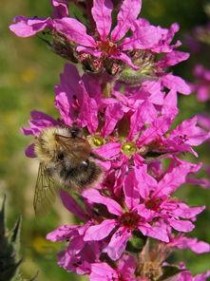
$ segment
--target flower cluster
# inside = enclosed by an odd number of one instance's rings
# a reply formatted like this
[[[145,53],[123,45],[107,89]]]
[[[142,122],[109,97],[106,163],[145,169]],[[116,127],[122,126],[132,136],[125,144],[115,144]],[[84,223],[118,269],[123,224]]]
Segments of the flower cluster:
[[[210,244],[185,236],[194,229],[197,216],[204,210],[206,206],[191,206],[175,197],[175,192],[189,180],[189,176],[194,174],[203,166],[183,160],[184,152],[198,157],[195,147],[201,144],[210,137],[210,133],[198,124],[199,118],[195,116],[174,126],[175,119],[179,112],[177,101],[177,94],[190,94],[190,87],[183,79],[168,71],[169,67],[187,59],[189,55],[177,50],[181,43],[172,41],[179,28],[177,24],[173,24],[169,29],[151,25],[148,21],[139,17],[142,4],[140,0],[123,0],[118,6],[110,0],[94,0],[91,8],[85,1],[81,4],[89,20],[85,25],[69,15],[67,1],[63,0],[52,0],[53,16],[45,19],[37,18],[16,17],[10,28],[16,35],[23,37],[32,36],[45,30],[51,35],[50,45],[56,53],[83,67],[83,74],[79,73],[75,65],[67,63],[60,77],[60,83],[55,86],[55,105],[60,117],[55,119],[40,111],[32,111],[29,127],[22,129],[24,134],[37,137],[47,128],[59,126],[68,127],[76,126],[82,130],[94,153],[100,156],[97,161],[103,170],[103,181],[94,186],[88,186],[77,194],[69,190],[60,190],[60,197],[65,207],[81,220],[80,224],[61,226],[47,235],[47,239],[54,241],[67,241],[67,246],[58,256],[58,264],[68,271],[88,275],[91,281],[123,281],[176,280],[207,280],[210,272],[195,277],[182,265],[175,266],[167,263],[168,256],[176,249],[190,249],[196,253],[210,252]],[[26,149],[26,156],[36,157],[33,144]]]

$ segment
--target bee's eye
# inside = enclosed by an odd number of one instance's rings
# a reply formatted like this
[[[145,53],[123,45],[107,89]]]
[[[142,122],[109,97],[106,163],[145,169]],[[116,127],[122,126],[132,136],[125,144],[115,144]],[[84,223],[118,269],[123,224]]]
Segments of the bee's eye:
[[[80,168],[87,168],[89,165],[89,161],[87,159],[86,161],[82,161],[80,166],[82,167]]]
[[[57,155],[57,159],[59,160],[63,160],[64,158],[64,153],[63,152],[59,152]]]

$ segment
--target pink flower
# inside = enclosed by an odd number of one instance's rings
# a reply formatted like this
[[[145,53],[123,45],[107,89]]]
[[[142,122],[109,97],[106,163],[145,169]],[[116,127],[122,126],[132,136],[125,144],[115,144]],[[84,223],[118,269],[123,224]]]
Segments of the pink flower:
[[[72,226],[63,225],[47,235],[46,239],[53,241],[65,241],[63,242],[69,241],[69,244],[67,248],[58,254],[58,265],[69,271],[75,272],[80,275],[89,274],[91,269],[91,264],[99,261],[99,257],[101,253],[101,248],[100,244],[96,241],[84,242],[83,237],[86,230],[88,226],[87,224],[83,226],[71,225]]]
[[[196,79],[195,83],[192,84],[192,90],[196,93],[197,99],[201,102],[205,102],[210,99],[210,70],[201,65],[196,65],[194,69],[194,75]]]
[[[181,232],[190,232],[194,227],[192,223],[197,215],[204,210],[204,207],[197,207],[191,208],[184,203],[181,202],[172,198],[171,195],[179,188],[181,184],[185,183],[186,177],[189,173],[197,171],[199,167],[190,163],[178,161],[175,165],[174,161],[169,169],[162,178],[161,180],[157,181],[147,173],[146,166],[135,170],[136,179],[138,183],[138,190],[142,198],[139,208],[144,215],[149,221],[154,220],[158,221],[167,228],[168,231],[171,232],[171,228]]]
[[[167,31],[151,25],[145,20],[136,20],[141,10],[141,0],[124,0],[118,13],[116,26],[111,31],[112,23],[112,15],[113,5],[111,0],[94,0],[92,10],[91,10],[96,29],[93,37],[87,34],[86,27],[76,19],[68,17],[66,2],[53,0],[52,4],[54,8],[54,19],[49,18],[45,19],[28,19],[24,17],[16,17],[13,24],[10,26],[10,30],[14,32],[17,36],[26,37],[31,36],[47,28],[54,30],[58,33],[63,35],[68,40],[77,44],[76,51],[82,55],[85,54],[89,54],[99,59],[97,64],[106,63],[111,59],[117,61],[121,61],[130,66],[136,69],[137,67],[133,63],[129,52],[133,50],[147,50],[153,48],[157,48],[159,41],[163,42],[166,38]],[[133,34],[129,37],[125,37],[129,30]],[[129,9],[131,4],[134,9]]]
[[[142,214],[138,207],[139,203],[138,195],[136,191],[134,190],[135,197],[130,197],[131,188],[133,183],[130,182],[130,186],[126,181],[125,185],[125,189],[129,189],[124,191],[125,201],[124,209],[119,203],[111,198],[103,196],[97,190],[91,189],[84,191],[83,196],[87,199],[89,203],[94,204],[101,204],[106,206],[108,211],[110,215],[100,223],[94,224],[87,229],[84,239],[86,241],[100,241],[105,239],[109,236],[109,241],[107,245],[102,251],[107,253],[111,259],[116,260],[120,258],[126,247],[127,241],[132,237],[132,233],[134,230],[138,230],[145,235],[148,236],[159,239],[163,241],[168,241],[167,233],[163,226],[156,223],[152,226]],[[127,181],[131,181],[132,177],[129,177]]]
[[[170,196],[185,180],[188,173],[194,171],[198,168],[189,163],[183,162],[171,168],[165,175],[162,180],[158,182],[153,178],[147,174],[146,165],[135,169],[135,173],[131,172],[124,177],[123,186],[123,197],[113,199],[103,195],[97,190],[91,189],[84,191],[83,195],[94,208],[94,204],[105,205],[110,215],[105,219],[98,223],[93,225],[88,228],[84,237],[84,241],[100,241],[109,237],[108,245],[103,250],[114,260],[118,259],[125,249],[127,242],[132,236],[134,230],[139,231],[144,235],[150,237],[169,243],[169,235],[173,229],[183,232],[190,232],[194,227],[191,221],[194,221],[196,216],[203,211],[204,207],[198,207],[190,208],[185,204],[171,198]],[[118,202],[124,202],[122,206]]]

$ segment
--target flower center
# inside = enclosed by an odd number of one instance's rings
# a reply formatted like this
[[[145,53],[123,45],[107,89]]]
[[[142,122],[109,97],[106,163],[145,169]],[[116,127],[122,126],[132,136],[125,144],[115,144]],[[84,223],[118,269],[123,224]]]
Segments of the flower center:
[[[117,44],[116,44],[109,40],[105,40],[107,41],[97,41],[97,45],[99,49],[100,50],[104,53],[106,53],[108,55],[116,55],[118,53]]]
[[[123,144],[122,148],[121,148],[123,153],[129,156],[130,156],[135,153],[137,149],[135,144],[132,142],[127,142]]]
[[[159,209],[161,202],[161,200],[159,199],[155,199],[151,198],[153,199],[148,199],[145,204],[145,207],[146,205],[147,209],[150,209],[156,211]]]
[[[100,137],[102,136],[96,135],[94,136],[88,136],[87,138],[89,142],[92,147],[98,147],[102,146],[105,142],[104,138]]]
[[[104,139],[102,137],[98,136],[94,136],[93,139],[93,144],[98,147],[104,144]]]
[[[121,216],[119,220],[120,224],[132,230],[136,229],[138,225],[140,219],[138,214],[136,213],[138,212],[127,212],[125,213]]]

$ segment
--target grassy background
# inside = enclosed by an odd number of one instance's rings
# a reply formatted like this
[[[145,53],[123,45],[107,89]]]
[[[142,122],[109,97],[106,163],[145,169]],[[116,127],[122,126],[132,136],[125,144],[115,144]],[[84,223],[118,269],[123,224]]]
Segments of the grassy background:
[[[22,255],[25,259],[21,267],[24,277],[31,277],[39,272],[38,280],[49,281],[82,280],[68,273],[56,266],[56,253],[59,249],[60,245],[48,242],[44,238],[47,232],[53,230],[56,226],[72,219],[65,210],[59,211],[52,210],[49,216],[38,220],[34,218],[32,203],[37,172],[38,164],[35,160],[24,157],[24,149],[32,140],[20,135],[20,127],[26,125],[31,110],[36,109],[56,115],[53,106],[53,86],[59,79],[59,74],[63,68],[64,61],[49,51],[46,46],[37,38],[20,39],[10,33],[8,26],[15,15],[40,16],[48,16],[51,12],[49,0],[38,0],[34,1],[26,0],[1,0],[0,19],[0,110],[0,149],[1,153],[0,162],[0,194],[7,193],[7,214],[11,225],[19,214],[23,216],[22,239]],[[168,27],[173,21],[180,22],[181,28],[178,38],[182,40],[185,34],[192,30],[194,26],[205,24],[207,20],[203,7],[209,1],[199,0],[143,0],[143,7],[142,16],[148,19],[153,23]],[[179,253],[179,258],[185,260],[190,269],[195,273],[203,270],[210,269],[210,255],[197,256],[189,252]],[[194,96],[180,98],[181,120],[198,112],[209,111],[208,104],[198,104]],[[195,187],[187,187],[181,192],[180,196],[192,204],[203,204],[210,205],[209,192]],[[191,234],[210,242],[209,231],[210,212],[209,208],[200,216],[197,229]],[[208,64],[208,56],[204,54],[193,56],[189,61],[181,64],[175,71],[187,79],[191,79],[192,66],[200,61],[204,61]],[[205,145],[199,149],[203,160],[209,163],[210,145]]]

